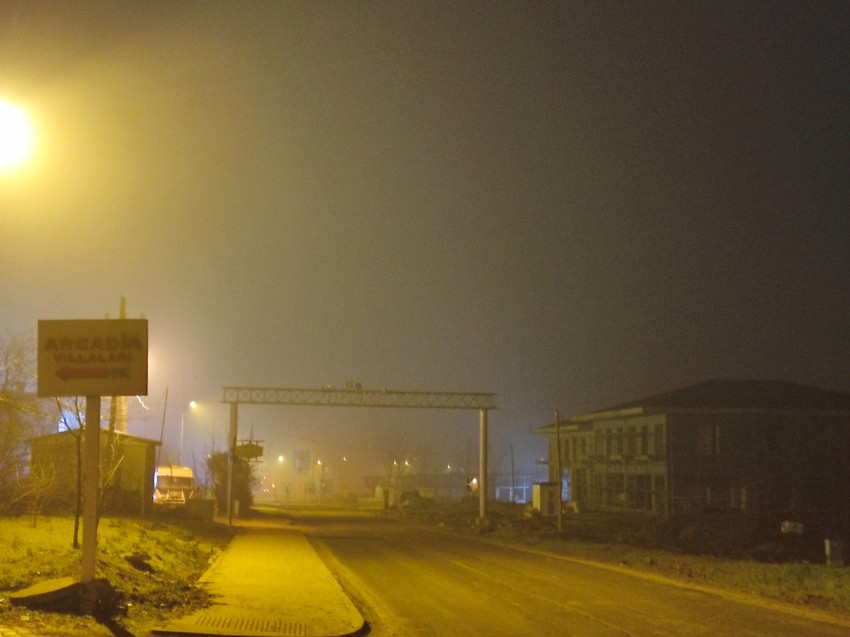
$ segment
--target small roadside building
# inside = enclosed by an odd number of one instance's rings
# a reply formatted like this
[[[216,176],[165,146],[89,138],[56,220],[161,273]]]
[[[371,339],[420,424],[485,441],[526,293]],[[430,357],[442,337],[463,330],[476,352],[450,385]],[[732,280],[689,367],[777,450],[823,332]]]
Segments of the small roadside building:
[[[143,438],[120,432],[100,429],[100,472],[104,512],[142,514],[151,512],[156,464],[156,451],[159,441]],[[77,490],[78,476],[78,452],[81,448],[80,429],[39,436],[31,440],[30,475],[39,477],[47,493],[42,497],[46,510],[73,510]]]
[[[764,528],[778,528],[785,521],[840,533],[850,532],[850,393],[819,389],[786,382],[754,380],[713,380],[569,418],[537,428],[535,433],[549,437],[549,481],[557,482],[560,463],[565,496],[577,509],[642,513],[668,519],[681,514],[725,511],[745,515]]]

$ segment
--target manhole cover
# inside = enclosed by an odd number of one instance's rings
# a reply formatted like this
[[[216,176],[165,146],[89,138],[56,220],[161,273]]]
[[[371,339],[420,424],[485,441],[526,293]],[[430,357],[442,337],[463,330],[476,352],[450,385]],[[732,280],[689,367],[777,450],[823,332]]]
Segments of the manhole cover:
[[[261,619],[245,617],[218,617],[210,615],[203,615],[198,618],[197,624],[202,627],[207,627],[222,630],[279,635],[307,635],[306,626],[302,623],[286,621],[281,619]]]
[[[184,620],[164,627],[161,631],[154,631],[160,634],[179,634],[220,635],[254,637],[274,637],[305,636],[310,634],[305,623],[289,621],[281,618],[258,618],[247,616],[229,616],[210,614],[200,614],[191,618],[188,622]]]

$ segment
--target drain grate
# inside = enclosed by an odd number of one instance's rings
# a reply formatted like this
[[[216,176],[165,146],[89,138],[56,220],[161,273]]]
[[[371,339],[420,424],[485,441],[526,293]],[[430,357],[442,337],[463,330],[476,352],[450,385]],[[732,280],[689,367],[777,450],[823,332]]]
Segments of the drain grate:
[[[202,614],[194,621],[197,626],[218,631],[227,631],[231,634],[247,633],[253,635],[298,636],[308,635],[306,624],[279,619],[222,616]]]

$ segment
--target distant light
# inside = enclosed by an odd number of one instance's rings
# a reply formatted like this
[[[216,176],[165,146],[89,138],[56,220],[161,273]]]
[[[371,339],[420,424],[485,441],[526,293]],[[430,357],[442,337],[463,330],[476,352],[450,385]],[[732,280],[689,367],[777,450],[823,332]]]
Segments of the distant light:
[[[278,461],[279,463],[283,463],[284,461],[284,457],[283,455],[279,455],[278,457]]]
[[[195,408],[199,405],[198,404],[195,400],[191,400],[189,404],[190,408],[194,409]]]

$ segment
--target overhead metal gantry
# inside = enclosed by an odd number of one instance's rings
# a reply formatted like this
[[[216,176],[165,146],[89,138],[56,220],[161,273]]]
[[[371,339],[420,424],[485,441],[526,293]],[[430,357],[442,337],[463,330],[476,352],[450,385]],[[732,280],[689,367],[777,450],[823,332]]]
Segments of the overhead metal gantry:
[[[222,402],[249,404],[269,404],[307,406],[378,407],[401,408],[489,409],[495,409],[495,394],[483,393],[402,391],[387,389],[372,390],[356,389],[336,389],[328,387],[318,389],[280,388],[223,387],[224,397]]]
[[[345,389],[323,387],[318,389],[288,388],[223,387],[223,402],[230,404],[230,439],[228,481],[228,512],[232,523],[232,467],[236,452],[239,404],[258,404],[329,407],[410,408],[445,409],[476,409],[480,411],[479,515],[482,520],[487,516],[487,411],[495,408],[495,393],[485,393],[404,391],[388,389],[364,390],[359,383],[349,383]]]

